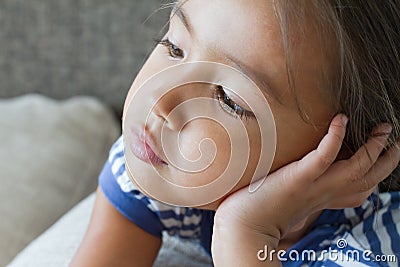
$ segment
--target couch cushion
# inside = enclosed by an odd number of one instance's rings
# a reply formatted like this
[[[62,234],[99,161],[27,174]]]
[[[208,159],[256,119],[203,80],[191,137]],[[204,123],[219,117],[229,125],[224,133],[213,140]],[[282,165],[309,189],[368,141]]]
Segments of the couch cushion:
[[[0,138],[1,142],[0,159],[0,213],[2,218],[0,222],[0,266],[4,266],[17,252],[52,224],[75,204],[95,189],[97,184],[97,177],[106,158],[109,148],[120,133],[118,124],[112,112],[96,99],[88,97],[75,97],[65,101],[55,101],[40,95],[31,94],[7,100],[0,98]]]
[[[34,267],[38,266],[43,267],[67,267],[71,260],[82,239],[88,225],[95,198],[95,194],[92,194],[76,206],[39,237],[36,239],[16,257],[8,267]],[[212,263],[210,258],[205,251],[200,246],[200,244],[181,239],[164,234],[163,237],[163,245],[153,267],[173,267],[180,266],[203,267],[211,267]]]

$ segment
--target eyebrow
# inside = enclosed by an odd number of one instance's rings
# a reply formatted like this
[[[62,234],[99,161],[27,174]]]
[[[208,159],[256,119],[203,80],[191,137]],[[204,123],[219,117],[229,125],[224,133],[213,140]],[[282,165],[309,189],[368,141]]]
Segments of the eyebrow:
[[[192,36],[193,32],[193,28],[190,22],[187,17],[185,10],[184,12],[182,5],[186,2],[180,3],[179,1],[175,1],[173,4],[173,8],[172,11],[173,15],[177,15],[187,30]]]
[[[253,69],[245,64],[236,59],[231,57],[223,52],[224,59],[234,64],[239,70],[253,81],[254,81],[256,85],[261,87],[267,94],[271,96],[279,102],[280,102],[279,98],[277,95],[266,82],[269,79],[262,73]],[[192,25],[190,22],[186,13],[182,6],[186,1],[180,2],[182,1],[176,1],[173,3],[172,14],[177,15],[180,20],[192,37],[194,33]]]
[[[278,96],[275,91],[271,89],[267,82],[268,78],[265,74],[259,71],[255,70],[251,67],[245,64],[234,58],[232,58],[228,55],[224,53],[224,58],[232,63],[238,68],[240,72],[248,77],[258,86],[270,96],[271,96],[280,103],[280,100]]]

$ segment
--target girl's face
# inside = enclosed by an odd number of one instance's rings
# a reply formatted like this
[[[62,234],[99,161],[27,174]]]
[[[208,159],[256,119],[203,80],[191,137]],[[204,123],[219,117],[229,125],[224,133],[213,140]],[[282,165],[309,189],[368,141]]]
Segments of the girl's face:
[[[237,68],[241,66],[249,77],[258,85],[267,100],[275,120],[277,140],[275,154],[270,172],[298,159],[317,147],[328,127],[330,119],[333,114],[327,99],[321,92],[324,88],[323,79],[330,70],[329,57],[320,47],[324,47],[313,30],[310,22],[306,20],[305,30],[294,37],[292,56],[293,72],[297,98],[289,86],[286,67],[286,58],[283,46],[280,26],[273,1],[261,0],[190,0],[172,12],[169,29],[161,43],[155,49],[135,79],[127,96],[124,109],[124,119],[132,99],[144,81],[153,75],[168,67],[184,62],[209,61],[221,63]],[[152,101],[154,106],[147,120],[138,123],[132,134],[137,136],[131,139],[130,132],[125,137],[131,145],[124,149],[131,149],[137,157],[131,159],[131,167],[144,176],[155,168],[159,174],[176,184],[191,187],[207,184],[217,178],[225,169],[230,159],[232,133],[227,133],[222,127],[211,120],[197,119],[188,122],[182,129],[178,120],[186,115],[179,114],[179,110],[169,117],[170,112],[184,101],[199,97],[216,98],[221,104],[208,105],[203,108],[221,116],[228,116],[232,119],[243,120],[249,136],[249,161],[244,174],[232,192],[249,184],[258,161],[260,141],[256,120],[243,102],[214,85],[203,83],[193,83],[177,87],[156,102],[155,97],[149,94],[147,100]],[[171,153],[181,153],[188,160],[195,160],[200,156],[199,143],[206,138],[213,140],[217,152],[211,165],[203,171],[198,173],[185,172],[168,162],[161,144],[161,130],[163,122],[170,131],[179,132],[179,147]],[[304,121],[299,115],[298,103],[312,123]],[[144,131],[148,137],[144,146],[138,145],[137,139],[141,140]],[[216,209],[222,198],[202,208]],[[149,158],[142,157],[148,152]]]

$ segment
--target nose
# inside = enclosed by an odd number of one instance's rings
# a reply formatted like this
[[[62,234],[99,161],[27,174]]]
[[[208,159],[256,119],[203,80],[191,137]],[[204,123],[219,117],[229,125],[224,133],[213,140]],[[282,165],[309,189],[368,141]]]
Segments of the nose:
[[[149,100],[153,108],[152,109],[151,114],[149,119],[152,119],[160,121],[167,127],[172,130],[178,131],[181,127],[183,116],[181,109],[174,110],[178,105],[184,102],[184,95],[182,92],[182,88],[178,88],[170,90],[160,97],[155,95],[150,96]]]
[[[214,86],[207,83],[200,83],[190,83],[179,86],[165,93],[161,97],[154,95],[150,97],[149,101],[151,101],[153,108],[150,115],[155,119],[163,122],[165,126],[172,130],[178,131],[182,130],[183,126],[192,119],[191,116],[193,116],[192,111],[200,108],[205,109],[211,108],[203,103],[201,107],[194,108],[197,102],[190,101],[197,99],[195,98],[211,97],[211,89]]]

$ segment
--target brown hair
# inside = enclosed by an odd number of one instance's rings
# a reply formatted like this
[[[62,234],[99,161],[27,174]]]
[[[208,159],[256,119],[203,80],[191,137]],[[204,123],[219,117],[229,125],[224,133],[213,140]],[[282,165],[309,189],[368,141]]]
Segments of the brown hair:
[[[355,152],[364,144],[371,133],[372,128],[381,123],[388,122],[394,127],[389,138],[389,147],[393,146],[399,138],[400,127],[399,123],[400,113],[400,0],[388,0],[382,1],[368,0],[364,1],[344,0],[317,0],[305,1],[283,0],[276,3],[277,14],[281,22],[281,27],[285,52],[287,56],[287,72],[290,86],[294,88],[293,77],[291,69],[292,64],[290,52],[293,44],[290,39],[294,28],[298,31],[304,23],[298,23],[311,15],[316,27],[320,31],[320,35],[334,47],[337,61],[335,73],[330,76],[330,84],[327,89],[335,111],[346,114],[350,118],[344,143],[351,152]],[[379,185],[380,191],[400,191],[400,168],[398,167],[391,175]]]

